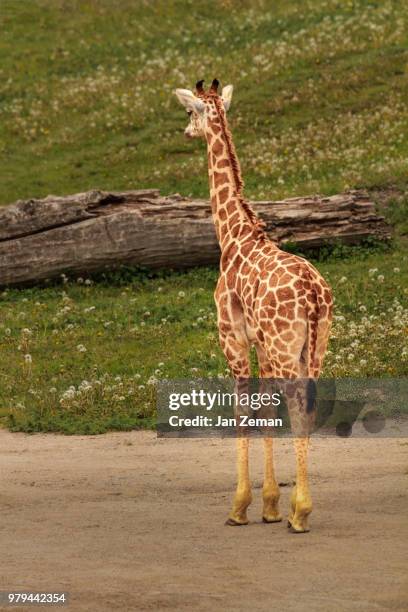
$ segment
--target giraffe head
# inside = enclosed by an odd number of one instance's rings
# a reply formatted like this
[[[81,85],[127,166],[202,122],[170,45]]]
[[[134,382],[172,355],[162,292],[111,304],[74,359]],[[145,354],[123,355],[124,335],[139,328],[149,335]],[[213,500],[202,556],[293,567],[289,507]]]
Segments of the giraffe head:
[[[223,105],[225,112],[229,109],[231,101],[233,89],[233,85],[228,85],[223,88],[220,97],[218,91],[219,82],[215,78],[209,90],[205,91],[203,87],[203,81],[196,82],[196,93],[186,89],[176,89],[174,92],[180,102],[186,109],[189,116],[189,123],[184,133],[186,137],[191,138],[204,137],[206,132],[209,118],[216,115],[216,111],[214,99],[219,97],[222,99]]]

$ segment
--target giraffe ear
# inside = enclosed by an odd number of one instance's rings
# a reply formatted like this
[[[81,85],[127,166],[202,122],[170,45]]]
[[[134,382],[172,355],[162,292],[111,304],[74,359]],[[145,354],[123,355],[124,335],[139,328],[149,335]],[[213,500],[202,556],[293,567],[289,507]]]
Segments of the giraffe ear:
[[[222,98],[224,105],[225,111],[228,111],[230,106],[232,97],[233,89],[233,85],[229,85],[225,86],[222,90],[221,98]]]
[[[203,112],[205,105],[198,97],[194,95],[192,91],[185,89],[176,89],[174,92],[179,101],[187,110],[192,111],[199,113]]]

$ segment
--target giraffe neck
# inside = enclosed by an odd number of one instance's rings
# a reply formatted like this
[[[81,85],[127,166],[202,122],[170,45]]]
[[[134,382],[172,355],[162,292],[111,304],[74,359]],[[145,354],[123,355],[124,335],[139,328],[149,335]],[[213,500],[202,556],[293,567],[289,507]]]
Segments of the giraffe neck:
[[[208,118],[206,133],[211,206],[217,237],[222,251],[232,240],[244,241],[250,237],[263,238],[262,225],[248,203],[244,201],[242,194],[243,182],[241,176],[240,166],[226,121],[224,110],[220,108],[214,99]]]

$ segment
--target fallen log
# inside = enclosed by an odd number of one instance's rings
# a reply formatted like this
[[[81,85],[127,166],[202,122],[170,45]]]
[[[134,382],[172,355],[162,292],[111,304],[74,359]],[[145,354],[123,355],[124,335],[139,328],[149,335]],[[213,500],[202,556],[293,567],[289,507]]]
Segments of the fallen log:
[[[219,253],[208,200],[188,199],[179,195],[163,196],[155,188],[137,191],[117,192],[91,191],[63,197],[49,196],[44,199],[20,201],[0,209],[0,286],[27,284],[54,278],[61,274],[82,275],[125,264],[154,268],[182,268],[218,263]],[[390,229],[382,217],[376,214],[374,204],[365,192],[354,191],[328,197],[315,196],[291,198],[286,200],[252,202],[254,209],[265,222],[269,236],[281,245],[288,242],[295,243],[303,249],[338,242],[354,245],[371,236],[382,240],[390,238]]]

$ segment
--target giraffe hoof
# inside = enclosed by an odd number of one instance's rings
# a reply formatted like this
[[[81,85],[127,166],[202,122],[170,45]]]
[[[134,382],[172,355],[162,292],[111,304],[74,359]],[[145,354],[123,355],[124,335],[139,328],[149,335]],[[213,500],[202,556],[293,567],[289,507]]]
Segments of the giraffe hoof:
[[[241,522],[234,520],[236,519],[228,518],[225,523],[226,526],[243,526],[248,525],[248,522],[250,521],[246,520],[245,522]]]
[[[289,524],[288,527],[289,527],[289,531],[290,533],[299,534],[303,533],[307,533],[311,530],[308,528],[303,528],[297,529],[292,525]]]
[[[270,517],[270,518],[263,516],[262,519],[263,522],[268,524],[273,523],[281,522],[282,521],[282,517],[279,515],[275,516],[277,517]]]
[[[298,534],[301,533],[306,533],[310,531],[310,529],[305,525],[303,526],[299,524],[296,527],[293,523],[293,519],[288,519],[287,524],[287,526],[291,534],[292,533]]]

